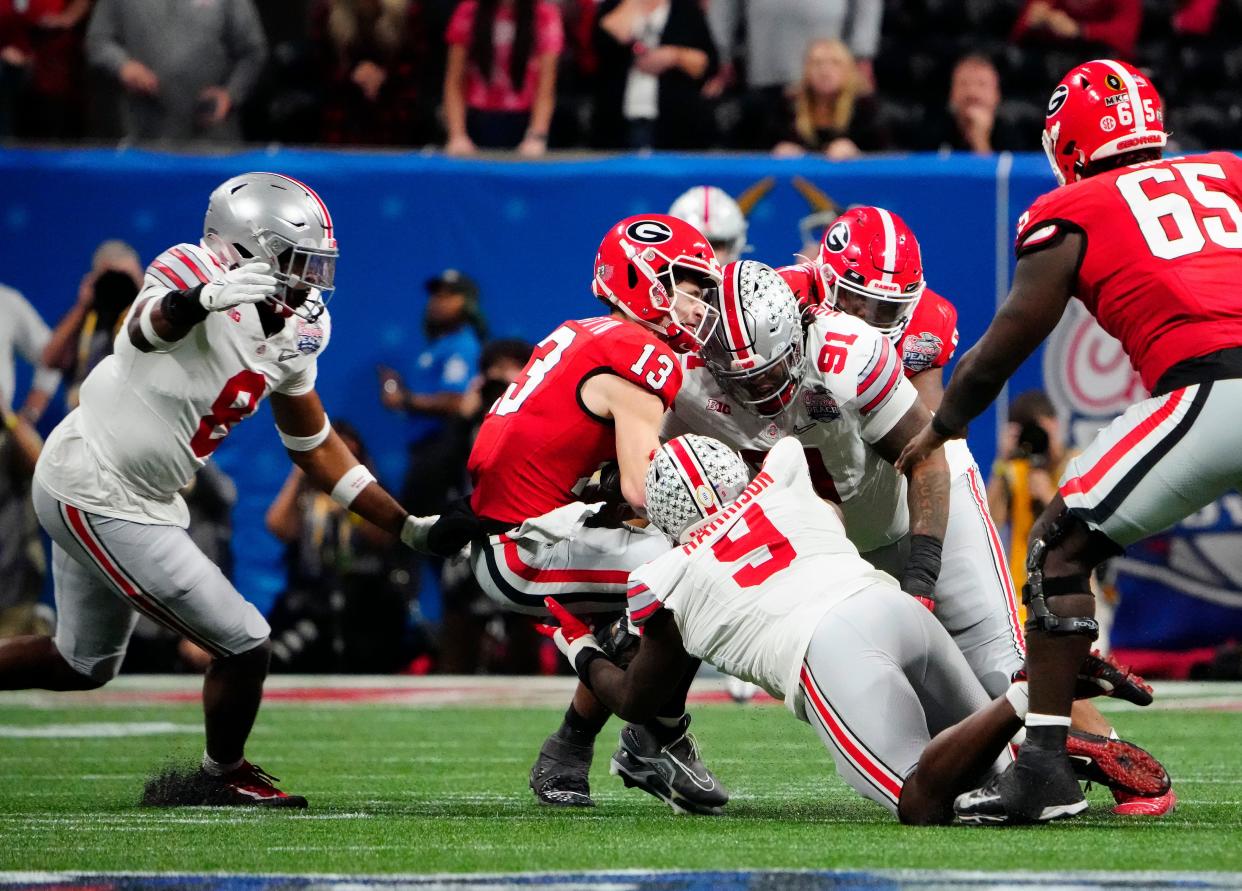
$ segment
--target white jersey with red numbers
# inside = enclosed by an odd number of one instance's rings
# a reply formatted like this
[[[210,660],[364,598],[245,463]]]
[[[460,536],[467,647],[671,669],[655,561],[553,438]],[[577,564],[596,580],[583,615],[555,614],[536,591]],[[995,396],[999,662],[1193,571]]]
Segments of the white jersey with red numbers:
[[[123,326],[116,340],[114,353],[96,366],[81,387],[80,404],[51,434],[38,463],[35,479],[60,500],[93,514],[151,524],[188,526],[188,513],[179,493],[238,422],[253,414],[268,392],[299,395],[314,389],[318,357],[328,342],[330,325],[326,310],[315,323],[290,315],[281,331],[266,337],[255,305],[244,305],[211,314],[165,352],[139,352]],[[130,310],[131,318],[147,301],[164,297],[168,292],[205,283],[223,271],[210,253],[199,245],[181,244],[164,252],[148,268],[143,287]]]
[[[841,602],[879,583],[896,589],[896,581],[863,560],[849,540],[835,510],[815,495],[802,449],[795,439],[786,438],[772,448],[761,471],[740,497],[708,524],[692,532],[688,542],[630,573],[627,608],[631,621],[640,627],[659,608],[672,610],[686,650],[732,676],[758,684],[798,714],[799,675],[809,642],[821,618]]]
[[[905,377],[896,351],[884,336],[854,316],[819,308],[806,336],[807,375],[796,401],[776,420],[760,419],[727,397],[698,358],[687,359],[685,380],[661,434],[667,438],[688,432],[712,436],[739,450],[753,464],[783,436],[793,435],[805,446],[815,491],[823,498],[841,504],[850,538],[863,553],[897,542],[909,529],[905,479],[870,446],[885,436],[917,400],[917,392]]]

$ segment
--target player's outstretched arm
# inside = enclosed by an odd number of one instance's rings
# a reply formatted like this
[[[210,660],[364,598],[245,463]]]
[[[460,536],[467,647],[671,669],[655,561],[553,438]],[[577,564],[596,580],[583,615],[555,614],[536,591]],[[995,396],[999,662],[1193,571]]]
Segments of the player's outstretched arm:
[[[637,653],[626,669],[621,669],[605,656],[598,642],[584,622],[567,611],[554,598],[545,598],[545,604],[557,625],[537,625],[539,632],[553,639],[574,668],[580,679],[594,694],[599,701],[624,720],[635,723],[643,723],[654,719],[668,698],[668,679],[685,675],[690,658],[686,652],[672,614],[666,609],[658,609],[643,625],[643,634]]]
[[[582,385],[580,393],[582,401],[588,410],[601,419],[613,422],[615,429],[617,458],[620,471],[622,495],[629,504],[637,509],[645,508],[645,478],[652,454],[661,446],[659,436],[664,414],[664,404],[657,395],[613,374],[599,374],[590,378]]]
[[[375,479],[368,469],[362,465],[332,428],[318,395],[313,391],[295,396],[278,393],[272,393],[271,402],[277,428],[291,458],[313,484],[351,511],[386,531],[402,537],[402,541],[410,546],[408,524],[409,514]]]
[[[1024,254],[1018,260],[1010,293],[980,341],[963,356],[951,378],[933,423],[920,432],[904,450],[896,464],[904,473],[948,439],[964,437],[967,425],[994,401],[1009,378],[1056,326],[1073,294],[1077,272],[1085,246],[1084,235],[1071,231],[1059,236],[1050,246]]]
[[[127,324],[127,333],[132,344],[142,352],[165,352],[172,349],[212,312],[227,310],[242,304],[263,302],[276,293],[278,283],[268,263],[255,261],[223,272],[214,280],[186,290],[170,290],[151,283],[140,293]]]

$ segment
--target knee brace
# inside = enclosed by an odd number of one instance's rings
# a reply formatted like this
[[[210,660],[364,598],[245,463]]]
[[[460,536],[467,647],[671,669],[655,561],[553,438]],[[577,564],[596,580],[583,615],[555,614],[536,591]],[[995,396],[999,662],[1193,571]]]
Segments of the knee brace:
[[[1046,597],[1071,593],[1091,593],[1089,574],[1080,574],[1044,579],[1043,568],[1048,551],[1057,544],[1069,530],[1071,515],[1066,511],[1052,522],[1041,537],[1031,542],[1027,562],[1027,580],[1023,587],[1023,603],[1028,607],[1028,616],[1025,627],[1027,631],[1037,630],[1059,635],[1070,634],[1081,634],[1094,641],[1100,632],[1098,622],[1092,617],[1060,617],[1049,609]]]

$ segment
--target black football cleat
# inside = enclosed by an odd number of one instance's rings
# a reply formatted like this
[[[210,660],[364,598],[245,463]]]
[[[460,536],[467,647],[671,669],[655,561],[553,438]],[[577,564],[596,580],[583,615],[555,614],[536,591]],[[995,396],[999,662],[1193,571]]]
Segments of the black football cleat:
[[[573,744],[555,733],[546,739],[530,772],[529,784],[540,804],[561,807],[592,807],[596,804],[590,796],[589,781],[589,772],[593,756],[593,746]]]
[[[1171,784],[1169,776],[1163,766],[1154,756],[1130,742],[1071,729],[1067,741],[1067,753],[1075,774],[1079,779],[1107,786],[1112,790],[1144,798],[1157,798],[1169,792]]]
[[[679,735],[667,745],[661,745],[653,731],[644,725],[628,724],[621,729],[619,745],[611,760],[610,772],[620,777],[627,788],[637,787],[666,803],[678,814],[718,815],[729,799],[728,793],[702,761],[695,738],[688,731],[689,715],[683,717]]]
[[[1020,749],[1018,759],[999,775],[994,777],[982,788],[959,795],[954,803],[955,816],[963,823],[979,825],[1010,825],[1040,823],[1072,817],[1087,809],[1088,805],[1064,752],[1057,750],[1042,749],[1026,744]]]

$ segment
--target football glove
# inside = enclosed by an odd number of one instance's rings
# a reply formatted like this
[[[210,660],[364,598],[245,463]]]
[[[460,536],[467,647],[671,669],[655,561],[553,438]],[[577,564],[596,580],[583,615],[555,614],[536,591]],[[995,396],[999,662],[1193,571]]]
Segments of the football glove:
[[[202,286],[199,296],[199,303],[209,312],[226,310],[244,303],[259,303],[275,295],[278,285],[277,279],[271,273],[271,267],[267,262],[254,261],[224,272],[219,278]]]
[[[604,657],[602,649],[588,626],[562,606],[553,597],[545,597],[544,602],[552,617],[558,622],[559,626],[547,624],[536,624],[536,630],[541,634],[552,639],[560,651],[569,661],[584,684],[590,689],[589,666],[594,659]]]

